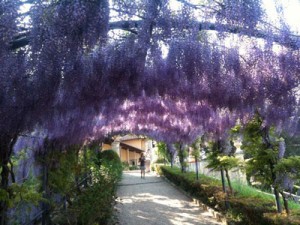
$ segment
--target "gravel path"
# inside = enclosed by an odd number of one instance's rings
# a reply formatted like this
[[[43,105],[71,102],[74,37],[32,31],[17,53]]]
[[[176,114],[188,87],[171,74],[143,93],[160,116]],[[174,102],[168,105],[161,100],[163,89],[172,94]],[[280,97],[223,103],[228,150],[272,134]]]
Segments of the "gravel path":
[[[119,185],[117,193],[116,216],[120,225],[190,225],[194,224],[201,225],[219,225],[223,223],[217,222],[209,213],[204,211],[197,206],[186,196],[161,178],[152,173],[146,173],[146,178],[141,180],[139,171],[123,172],[123,178]]]

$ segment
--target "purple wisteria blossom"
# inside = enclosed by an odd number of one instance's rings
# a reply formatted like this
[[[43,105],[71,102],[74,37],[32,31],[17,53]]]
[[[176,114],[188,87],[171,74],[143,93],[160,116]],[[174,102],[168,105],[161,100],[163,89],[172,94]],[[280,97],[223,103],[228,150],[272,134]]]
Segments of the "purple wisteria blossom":
[[[0,65],[0,121],[1,159],[8,159],[11,153],[9,149],[20,135],[29,134],[35,130],[43,132],[48,140],[55,140],[63,146],[85,143],[86,140],[98,140],[111,133],[128,132],[147,135],[170,143],[178,141],[190,144],[197,136],[210,131],[220,138],[239,119],[244,123],[258,111],[268,125],[280,125],[283,129],[291,118],[298,118],[295,114],[298,104],[296,95],[299,84],[299,37],[290,33],[286,26],[281,26],[277,29],[267,23],[260,0],[234,1],[224,1],[218,5],[215,0],[203,5],[180,3],[180,10],[174,9],[168,0],[144,1],[95,0],[29,1],[28,22],[24,25],[20,19],[25,17],[19,9],[25,2],[20,0],[14,1],[1,1],[0,6]]]

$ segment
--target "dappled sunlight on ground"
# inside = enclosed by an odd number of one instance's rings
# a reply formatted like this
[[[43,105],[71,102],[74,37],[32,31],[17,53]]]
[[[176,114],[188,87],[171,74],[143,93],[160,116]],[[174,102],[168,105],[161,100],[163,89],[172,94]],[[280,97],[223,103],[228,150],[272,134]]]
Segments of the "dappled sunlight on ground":
[[[209,213],[205,212],[193,203],[191,202],[189,198],[184,195],[161,178],[152,173],[146,174],[146,179],[141,179],[139,171],[124,172],[123,178],[118,189],[118,203],[116,206],[117,215],[119,220],[119,224],[124,225],[137,225],[150,224],[161,225],[165,224],[182,225],[201,224],[205,225],[214,224],[221,224],[214,219]]]

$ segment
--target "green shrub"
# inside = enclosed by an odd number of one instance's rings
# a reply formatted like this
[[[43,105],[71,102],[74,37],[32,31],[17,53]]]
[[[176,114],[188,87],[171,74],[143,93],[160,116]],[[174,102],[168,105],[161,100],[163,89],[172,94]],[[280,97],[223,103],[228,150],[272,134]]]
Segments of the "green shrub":
[[[53,223],[65,225],[69,224],[80,225],[88,225],[107,224],[112,215],[113,209],[112,204],[114,200],[117,184],[121,177],[123,168],[119,157],[116,152],[110,150],[99,153],[89,153],[88,155],[87,168],[91,177],[91,181],[88,186],[79,191],[77,189],[73,189],[72,200],[66,210],[61,210],[53,217],[54,219]]]
[[[151,166],[153,167],[155,172],[158,174],[162,175],[161,167],[164,165],[162,164],[155,163]]]
[[[98,181],[90,187],[83,191],[83,192],[74,203],[73,209],[78,212],[78,224],[86,225],[95,224],[106,224],[110,218],[112,214],[112,203],[114,199],[115,195],[116,186],[116,182],[119,178],[118,176],[114,177],[110,177],[110,179],[99,174],[98,177]],[[109,176],[113,176],[110,174],[117,174],[115,173],[109,173]]]
[[[75,151],[59,152],[58,150],[57,152],[53,152],[49,155],[47,160],[50,161],[51,159],[55,159],[55,161],[60,165],[50,169],[48,176],[49,187],[50,187],[52,193],[58,193],[64,195],[69,194],[74,187],[74,184],[75,176],[79,176],[81,171],[81,166],[77,164],[78,159]]]
[[[166,159],[162,158],[158,158],[156,161],[156,163],[161,164],[168,163],[168,161]]]
[[[118,155],[115,151],[111,150],[107,150],[100,152],[100,156],[99,154],[100,159],[111,161],[114,161],[118,163],[121,163],[120,157]]]
[[[155,171],[155,167],[153,163],[151,166],[151,171],[155,172],[153,171]]]
[[[129,166],[129,170],[138,170],[139,168],[139,166],[133,165],[131,166]]]
[[[127,170],[125,171],[129,170],[129,163],[127,162],[122,162],[122,166],[123,170]]]

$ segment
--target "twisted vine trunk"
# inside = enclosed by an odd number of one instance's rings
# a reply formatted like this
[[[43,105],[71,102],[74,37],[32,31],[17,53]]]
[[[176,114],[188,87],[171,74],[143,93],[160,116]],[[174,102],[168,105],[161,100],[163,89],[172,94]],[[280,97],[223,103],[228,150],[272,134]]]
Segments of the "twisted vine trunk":
[[[0,142],[1,146],[0,153],[0,161],[1,171],[1,183],[0,190],[5,192],[8,193],[9,174],[8,159],[8,151],[7,151],[9,143],[8,139],[3,139],[5,138],[1,137]],[[0,225],[6,225],[7,223],[7,216],[6,214],[8,209],[8,205],[6,200],[2,200],[4,201],[0,201]]]
[[[47,199],[48,201],[49,197],[49,193],[48,180],[48,174],[49,174],[48,170],[49,170],[47,162],[43,162],[42,165],[42,182],[43,194],[43,198]],[[49,225],[50,223],[49,207],[49,203],[47,202],[43,202],[42,205],[42,225]]]
[[[226,193],[226,186],[225,181],[224,170],[222,167],[220,170],[221,174],[222,188],[224,193]],[[222,152],[221,147],[221,141],[219,140],[217,140],[217,150],[218,152]]]
[[[183,157],[184,153],[183,152],[184,150],[182,146],[182,144],[180,144],[179,147],[178,151],[179,149],[179,159],[181,167],[181,171],[182,173],[185,172],[184,163],[184,155]]]
[[[285,209],[287,214],[288,214],[289,216],[290,212],[288,204],[288,201],[284,192],[282,191],[280,191],[280,193],[282,196]]]
[[[224,169],[222,169],[220,170],[221,174],[222,185],[223,191],[225,194],[225,207],[227,211],[230,207],[230,205],[228,201],[228,193],[226,191],[226,186],[225,182]]]
[[[224,172],[224,168],[222,166],[220,170],[221,175],[222,187],[223,191],[225,194],[225,207],[227,211],[230,207],[230,205],[228,201],[228,195],[226,191],[226,185]],[[221,151],[221,142],[219,139],[217,142],[217,148],[220,153]]]
[[[220,170],[221,174],[222,188],[224,193],[226,193],[226,186],[225,181],[224,170],[222,169]]]
[[[13,135],[9,135],[5,134],[4,135],[0,135],[0,157],[1,179],[1,183],[0,190],[3,190],[5,194],[6,192],[8,200],[4,200],[0,202],[0,225],[7,225],[8,219],[7,217],[8,203],[9,198],[11,198],[11,195],[9,191],[9,176],[11,173],[12,182],[15,182],[15,177],[14,175],[12,163],[10,159],[13,149],[13,147],[17,139],[17,134]],[[10,170],[9,165],[10,163],[11,168]]]
[[[282,208],[280,200],[279,191],[277,185],[275,185],[276,177],[277,177],[275,172],[274,170],[275,166],[275,162],[274,162],[271,160],[269,160],[269,166],[270,168],[272,181],[274,185],[274,192],[277,209],[278,214],[279,213],[282,213]],[[267,126],[263,128],[261,132],[263,140],[267,148],[272,149],[274,149],[274,147],[271,143],[269,135],[269,127]]]
[[[231,195],[233,192],[233,191],[230,178],[228,169],[225,169],[225,172],[228,184],[230,191]]]
[[[275,184],[274,187],[274,192],[277,209],[277,212],[280,213],[282,213],[282,206],[280,200],[279,191],[277,186]],[[270,161],[270,165],[272,177],[273,182],[275,183],[276,177],[276,175],[274,171],[274,163],[273,165]]]
[[[53,153],[56,149],[57,148],[55,140],[49,140],[47,137],[44,142],[44,144],[43,148],[41,152],[38,152],[38,158],[41,166],[42,172],[42,177],[41,179],[42,183],[42,187],[43,197],[45,200],[41,202],[42,216],[41,221],[42,225],[48,225],[52,224],[50,215],[51,211],[50,205],[51,195],[51,191],[49,185],[49,173],[53,168],[55,165],[55,160],[53,160],[51,153]]]
[[[196,179],[199,180],[199,176],[198,165],[198,161],[197,157],[195,157],[195,161],[196,173]]]

